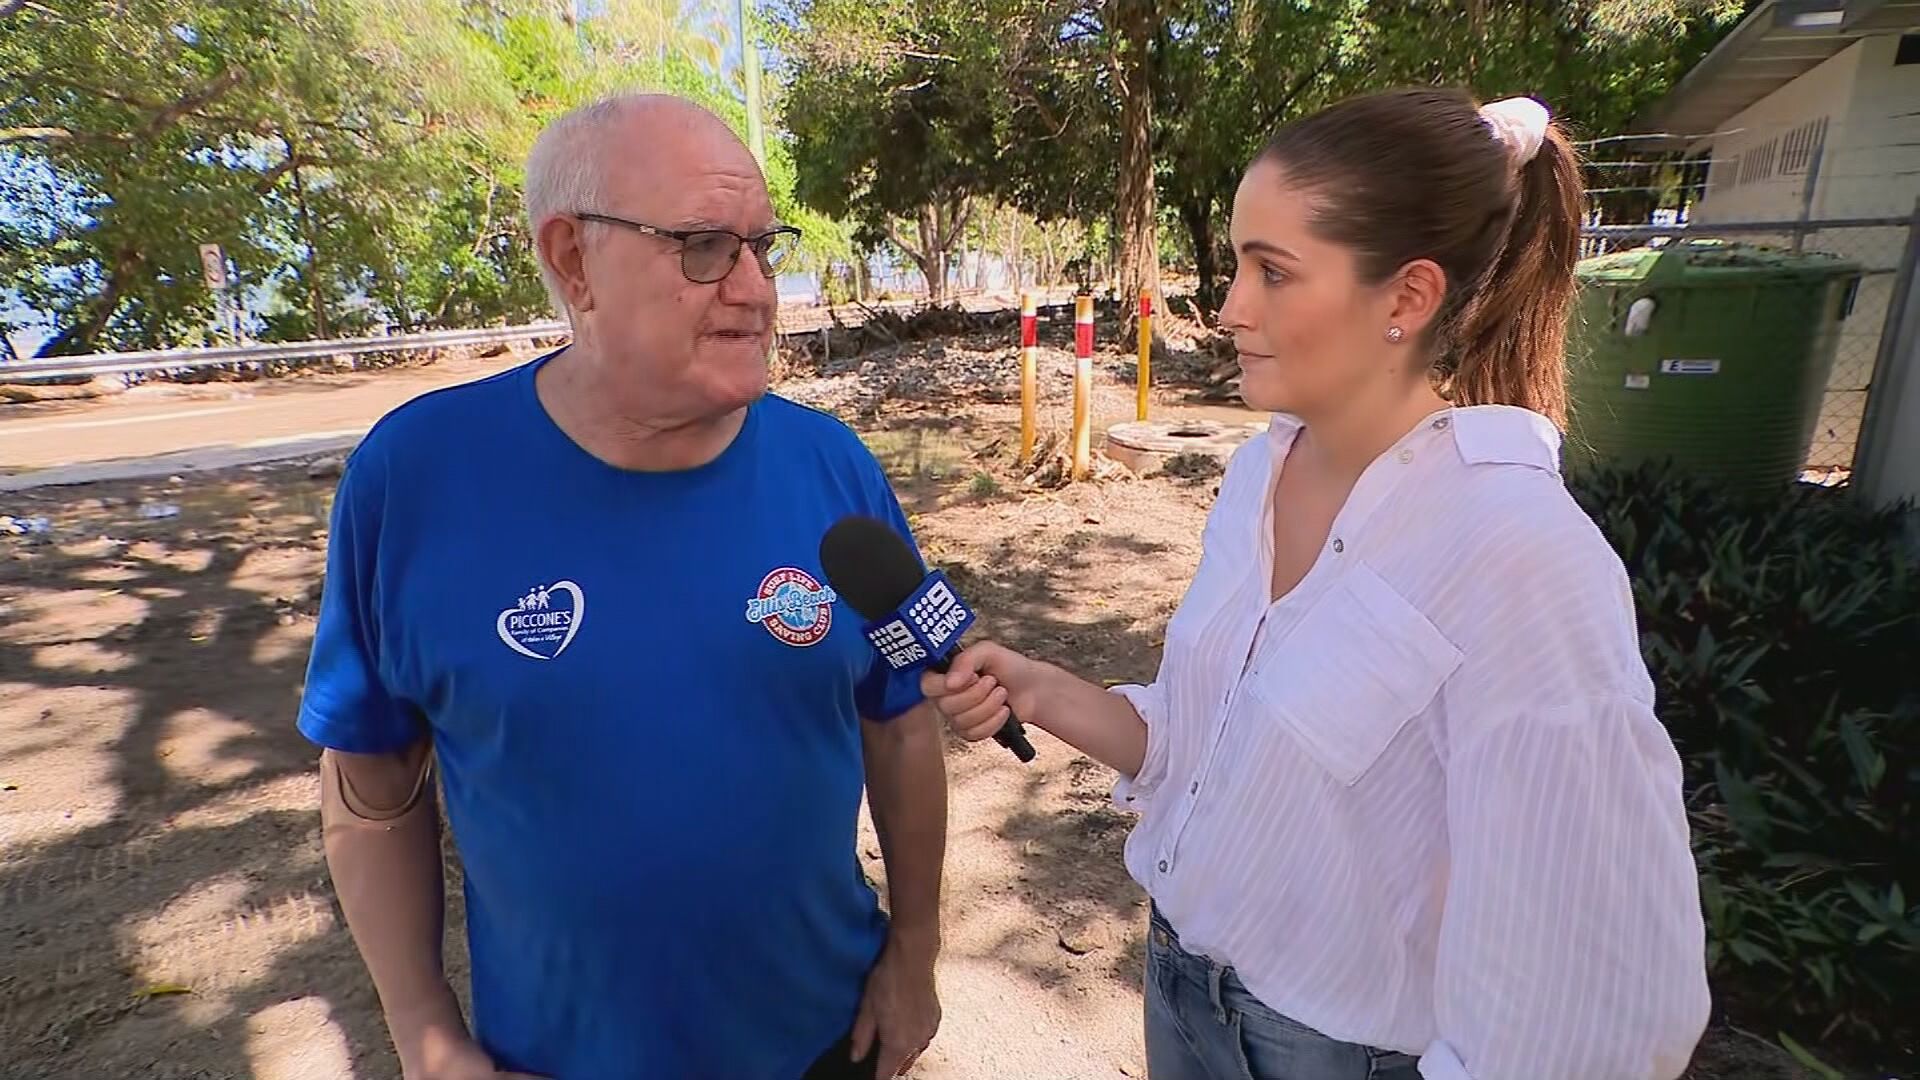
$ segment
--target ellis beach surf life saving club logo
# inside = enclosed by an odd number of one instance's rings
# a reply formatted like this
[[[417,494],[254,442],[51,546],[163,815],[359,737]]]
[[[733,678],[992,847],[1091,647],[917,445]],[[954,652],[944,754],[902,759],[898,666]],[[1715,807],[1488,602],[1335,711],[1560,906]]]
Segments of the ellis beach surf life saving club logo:
[[[804,570],[790,567],[773,570],[764,578],[753,597],[747,601],[745,616],[748,621],[762,626],[776,639],[790,646],[805,647],[816,644],[827,636],[832,626],[833,606],[838,600],[837,594]]]
[[[576,636],[584,616],[584,595],[579,586],[570,580],[562,580],[547,586],[536,586],[517,599],[515,605],[502,610],[497,618],[496,629],[502,641],[515,652],[535,660],[553,660],[564,652]]]

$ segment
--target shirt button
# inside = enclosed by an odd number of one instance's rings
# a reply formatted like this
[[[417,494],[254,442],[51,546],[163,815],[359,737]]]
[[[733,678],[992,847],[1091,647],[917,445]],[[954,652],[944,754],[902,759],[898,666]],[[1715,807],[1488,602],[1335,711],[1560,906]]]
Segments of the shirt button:
[[[1190,786],[1190,794],[1197,794],[1200,786],[1198,781],[1194,781]]]
[[[1444,416],[1435,420],[1432,425],[1433,430],[1446,430],[1450,425],[1450,418]]]
[[[1400,463],[1405,464],[1411,462],[1414,455],[1412,449],[1402,449],[1397,456]]]
[[[1335,553],[1344,553],[1344,544],[1343,540],[1336,538],[1333,542],[1332,547]]]
[[[1169,862],[1163,858],[1158,864],[1158,871],[1165,874],[1169,868]]]

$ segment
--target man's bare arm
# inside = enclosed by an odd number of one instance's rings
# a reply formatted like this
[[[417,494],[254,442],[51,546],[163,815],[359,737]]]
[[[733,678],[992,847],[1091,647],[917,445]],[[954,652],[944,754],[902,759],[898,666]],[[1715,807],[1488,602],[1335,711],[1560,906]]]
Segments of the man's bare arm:
[[[869,804],[886,867],[892,932],[896,940],[932,955],[938,951],[940,936],[940,897],[947,828],[947,792],[941,728],[931,707],[923,704],[887,724],[863,724]]]
[[[877,1048],[876,1075],[886,1079],[906,1070],[933,1038],[941,1021],[934,971],[940,944],[940,895],[947,826],[947,797],[941,729],[932,706],[924,703],[886,724],[863,722],[868,800],[886,868],[891,921],[888,941],[870,978],[851,1040],[855,1059],[864,1060]]]
[[[373,980],[407,1079],[414,1080],[495,1075],[490,1061],[469,1036],[443,968],[444,887],[430,743],[425,739],[395,754],[355,754],[326,750],[321,758],[323,843],[334,886],[352,935]]]

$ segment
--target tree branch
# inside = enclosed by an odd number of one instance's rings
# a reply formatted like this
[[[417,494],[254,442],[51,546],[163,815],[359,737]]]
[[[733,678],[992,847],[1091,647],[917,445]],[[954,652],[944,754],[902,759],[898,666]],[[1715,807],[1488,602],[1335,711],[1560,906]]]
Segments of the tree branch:
[[[886,218],[885,230],[887,238],[918,264],[924,264],[929,257],[909,244],[899,231],[897,223],[890,213]]]
[[[244,72],[230,70],[212,82],[173,102],[162,102],[139,98],[43,72],[35,76],[39,81],[156,114],[141,134],[150,137],[188,116],[262,136],[273,134],[275,123],[268,118],[247,118],[205,111],[204,107],[244,79]],[[294,126],[344,133],[370,144],[371,134],[366,128],[312,117],[300,117]],[[72,136],[76,138],[102,138],[117,141],[132,141],[133,135],[117,134],[104,136]]]
[[[485,244],[491,241],[497,233],[491,233],[494,200],[498,186],[493,177],[489,174],[487,192],[484,202],[479,233],[470,250],[472,255],[477,257],[482,253]]]
[[[950,214],[948,228],[938,236],[937,243],[940,250],[949,250],[953,248],[971,219],[973,204],[969,196],[961,195],[956,197],[958,205]]]
[[[288,174],[296,169],[309,166],[330,167],[334,164],[327,160],[308,155],[295,155],[287,158],[262,175],[254,187],[255,194],[266,195]]]
[[[1335,63],[1335,55],[1330,51],[1323,54],[1321,61],[1315,68],[1299,76],[1280,99],[1262,117],[1252,130],[1263,133],[1269,130],[1293,105],[1300,95]]]
[[[11,128],[0,128],[0,144],[31,141],[101,141],[122,142],[131,141],[130,137],[123,135],[89,135],[76,133],[66,128],[52,127],[15,127]]]
[[[201,108],[215,100],[239,84],[244,79],[244,73],[236,68],[230,68],[205,85],[180,97],[160,110],[147,126],[147,134],[155,135],[177,123],[182,117],[198,113]]]

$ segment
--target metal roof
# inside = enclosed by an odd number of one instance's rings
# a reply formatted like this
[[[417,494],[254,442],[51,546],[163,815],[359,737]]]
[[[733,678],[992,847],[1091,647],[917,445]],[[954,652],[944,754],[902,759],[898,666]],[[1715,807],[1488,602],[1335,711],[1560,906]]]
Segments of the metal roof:
[[[1836,55],[1862,37],[1920,30],[1920,0],[1767,0],[1754,10],[1657,104],[1633,123],[1635,133],[1670,133],[1678,146],[1722,130],[1734,117],[1779,88]]]

